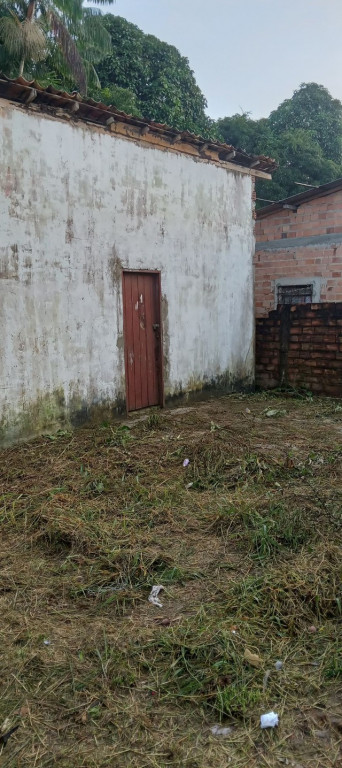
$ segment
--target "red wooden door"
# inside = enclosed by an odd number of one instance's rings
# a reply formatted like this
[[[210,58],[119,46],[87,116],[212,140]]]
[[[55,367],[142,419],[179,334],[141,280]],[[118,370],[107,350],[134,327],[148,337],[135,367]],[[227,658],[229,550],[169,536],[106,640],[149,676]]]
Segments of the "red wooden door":
[[[160,300],[160,277],[159,273],[137,272],[123,272],[123,299],[126,389],[127,410],[131,411],[155,405],[162,404],[162,360],[161,337]]]

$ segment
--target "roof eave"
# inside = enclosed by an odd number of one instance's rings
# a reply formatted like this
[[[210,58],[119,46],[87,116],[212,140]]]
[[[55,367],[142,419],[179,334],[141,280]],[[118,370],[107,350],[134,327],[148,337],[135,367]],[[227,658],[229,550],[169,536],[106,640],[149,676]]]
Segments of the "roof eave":
[[[283,209],[292,206],[297,209],[301,205],[313,199],[326,196],[338,191],[342,190],[342,178],[337,179],[328,183],[289,197],[258,209],[256,213],[258,219],[264,218]]]
[[[263,156],[252,156],[233,146],[203,138],[187,131],[179,131],[166,125],[124,113],[112,106],[81,97],[78,93],[69,93],[62,91],[58,91],[51,86],[44,88],[35,81],[26,81],[23,77],[12,80],[0,74],[0,97],[26,105],[40,105],[47,108],[64,110],[66,115],[88,123],[92,123],[112,131],[115,124],[124,123],[138,129],[140,138],[145,137],[148,141],[148,134],[159,135],[175,149],[180,142],[196,147],[198,154],[209,161],[219,162],[227,168],[231,168],[236,171],[240,169],[261,178],[271,179],[271,173],[277,166],[273,159]],[[215,153],[216,157],[210,157],[206,153]]]

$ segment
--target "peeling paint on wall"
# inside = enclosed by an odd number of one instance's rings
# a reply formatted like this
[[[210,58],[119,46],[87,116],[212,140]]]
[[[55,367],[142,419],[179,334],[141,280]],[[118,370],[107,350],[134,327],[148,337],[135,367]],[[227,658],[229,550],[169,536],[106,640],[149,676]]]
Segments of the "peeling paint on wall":
[[[231,387],[252,384],[254,363],[253,342],[254,332],[252,258],[254,246],[251,194],[253,184],[249,175],[192,159],[186,155],[142,145],[86,126],[68,123],[6,103],[6,109],[0,99],[0,211],[1,233],[0,260],[0,392],[2,443],[34,434],[68,421],[87,418],[96,408],[122,409],[125,397],[124,347],[121,270],[161,270],[165,395],[169,397],[213,385]]]

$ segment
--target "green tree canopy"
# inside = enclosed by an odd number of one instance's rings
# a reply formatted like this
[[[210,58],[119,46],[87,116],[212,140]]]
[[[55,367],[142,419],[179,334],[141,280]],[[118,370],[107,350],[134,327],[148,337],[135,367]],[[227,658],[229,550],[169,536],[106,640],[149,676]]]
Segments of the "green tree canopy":
[[[16,76],[24,74],[28,78],[37,76],[41,79],[68,81],[74,82],[82,93],[86,93],[88,86],[99,87],[100,85],[94,65],[111,49],[110,35],[102,23],[102,15],[97,8],[85,7],[83,0],[0,0],[0,66],[2,71],[9,76]],[[48,77],[50,70],[53,77]]]
[[[272,142],[273,155],[279,164],[279,168],[273,175],[272,182],[261,180],[257,180],[257,197],[276,201],[298,193],[304,191],[304,187],[298,186],[296,182],[316,186],[332,181],[342,175],[341,166],[325,156],[319,143],[314,139],[309,131],[302,129],[284,131],[280,136],[277,144]]]
[[[338,99],[334,99],[323,85],[309,83],[301,85],[294,93],[291,99],[287,99],[274,111],[270,114],[269,121],[272,130],[277,137],[288,131],[299,129],[309,131],[312,137],[320,146],[325,157],[338,163],[342,162],[342,104]]]
[[[109,14],[103,18],[105,25],[111,37],[112,49],[110,55],[106,56],[97,68],[103,89],[118,87],[128,90],[130,94],[135,94],[137,110],[146,117],[161,123],[166,123],[182,130],[187,129],[194,132],[206,135],[212,130],[213,122],[205,115],[206,100],[197,84],[187,58],[183,57],[176,48],[163,42],[151,35],[146,34],[136,26],[120,17]]]
[[[265,154],[264,149],[266,145],[269,147],[276,142],[273,136],[271,127],[268,119],[254,120],[250,118],[249,113],[243,113],[241,114],[236,114],[230,117],[226,117],[217,121],[217,130],[219,137],[223,141],[247,152],[253,154]]]
[[[330,181],[342,175],[342,103],[332,98],[327,89],[314,83],[301,85],[291,98],[283,102],[269,117],[258,120],[251,119],[248,113],[238,114],[219,120],[217,124],[218,133],[221,139],[254,154],[264,154],[275,158],[279,164],[279,169],[274,173],[272,182],[257,180],[257,197],[269,200],[278,200],[300,192],[301,188],[296,182],[317,186]],[[259,200],[259,207],[263,201]]]
[[[264,154],[275,158],[279,165],[271,182],[257,180],[257,197],[273,201],[301,191],[298,182],[315,186],[342,176],[342,105],[324,86],[314,83],[303,84],[267,118],[253,120],[248,113],[234,114],[214,123],[206,114],[207,103],[196,81],[187,59],[175,48],[144,32],[123,18],[109,14],[103,16],[99,9],[85,6],[85,0],[0,0],[0,70],[12,78],[22,72],[27,78],[36,78],[44,85],[50,84],[70,90],[75,88],[124,111],[208,137],[218,138],[252,154]],[[94,0],[98,4],[105,0]]]

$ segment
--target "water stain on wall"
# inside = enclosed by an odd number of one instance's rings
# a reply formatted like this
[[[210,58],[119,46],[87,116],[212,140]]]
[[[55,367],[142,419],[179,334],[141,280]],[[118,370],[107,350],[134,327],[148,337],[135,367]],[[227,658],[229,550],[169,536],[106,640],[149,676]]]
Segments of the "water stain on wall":
[[[161,301],[161,318],[162,322],[163,356],[163,362],[164,384],[165,392],[167,392],[170,373],[169,346],[170,348],[169,323],[169,319],[168,302],[167,297],[163,293]]]
[[[120,399],[125,401],[125,391],[126,387],[125,378],[124,340],[123,329],[123,312],[122,289],[122,278],[124,267],[115,245],[113,245],[110,257],[108,261],[108,266],[113,294],[113,299],[115,303],[117,336],[116,342],[119,364],[118,366],[120,379],[119,384]]]
[[[65,243],[71,243],[74,237],[73,224],[73,219],[71,215],[69,215],[67,219],[66,225],[65,236]]]
[[[16,441],[30,438],[48,431],[52,431],[66,424],[68,420],[66,413],[64,392],[61,387],[52,392],[43,394],[34,401],[27,404],[23,403],[22,408],[19,412],[15,412],[7,411],[2,417],[0,421],[0,446],[5,447]]]
[[[19,268],[18,245],[14,244],[6,248],[0,249],[0,279],[4,279],[19,280]]]

